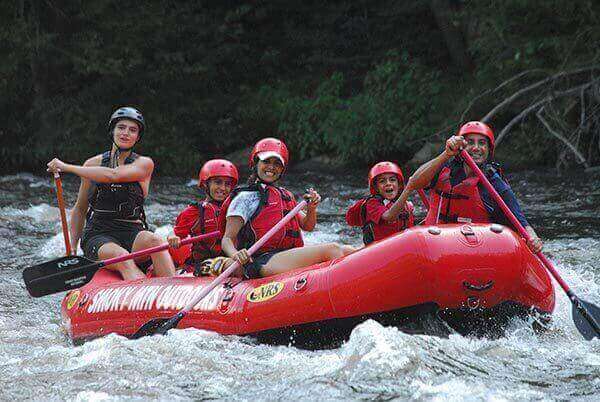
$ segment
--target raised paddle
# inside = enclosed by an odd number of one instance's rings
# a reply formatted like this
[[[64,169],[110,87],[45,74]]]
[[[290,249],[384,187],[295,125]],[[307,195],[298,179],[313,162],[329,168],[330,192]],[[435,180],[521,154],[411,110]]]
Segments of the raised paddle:
[[[590,340],[596,337],[600,338],[600,308],[593,304],[582,300],[577,297],[561,277],[551,261],[550,262],[541,251],[536,253],[537,256],[563,289],[572,303],[572,313],[575,326],[586,340]],[[517,228],[522,237],[531,242],[531,236],[525,229],[517,219],[480,169],[466,151],[462,150],[460,154],[471,169],[479,178],[488,191],[493,197],[515,228]]]
[[[57,199],[60,212],[61,222],[64,240],[66,251],[66,256],[73,254],[72,251],[69,237],[69,233],[65,207],[63,195],[62,183],[60,175],[58,172],[54,172],[54,177]]]
[[[187,313],[191,310],[206,296],[215,288],[225,281],[239,266],[239,263],[236,261],[224,271],[190,301],[183,309],[173,316],[169,318],[159,318],[153,319],[144,324],[136,333],[131,336],[132,339],[137,339],[144,336],[153,335],[163,335],[169,330],[176,327],[179,322],[184,318]],[[300,210],[306,206],[307,202],[303,200],[252,246],[248,249],[248,254],[251,255],[255,252],[276,233],[284,227]]]
[[[27,289],[32,297],[39,297],[80,287],[90,281],[96,271],[100,268],[113,264],[158,252],[169,248],[169,244],[165,244],[157,246],[105,260],[101,261],[93,261],[85,257],[76,255],[63,257],[37,265],[26,268],[23,272],[23,278]],[[181,241],[181,245],[197,242],[220,235],[220,231],[214,231],[209,233],[185,239]]]
[[[427,196],[424,191],[423,189],[419,189],[417,192],[423,204],[428,211],[430,207],[430,205]]]

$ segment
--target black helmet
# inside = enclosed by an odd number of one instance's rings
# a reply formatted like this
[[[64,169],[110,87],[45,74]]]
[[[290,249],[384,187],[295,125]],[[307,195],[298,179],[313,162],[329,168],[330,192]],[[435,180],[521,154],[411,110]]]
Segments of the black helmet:
[[[115,125],[119,120],[124,119],[129,119],[135,121],[139,124],[140,128],[140,139],[145,129],[145,121],[142,113],[138,110],[132,107],[121,107],[114,112],[111,116],[108,124],[109,134],[112,139],[112,131]]]

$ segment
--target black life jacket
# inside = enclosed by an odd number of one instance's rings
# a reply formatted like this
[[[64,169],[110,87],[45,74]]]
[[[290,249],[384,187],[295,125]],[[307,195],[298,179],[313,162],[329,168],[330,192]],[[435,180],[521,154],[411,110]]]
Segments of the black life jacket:
[[[100,183],[92,182],[95,188],[89,200],[90,207],[87,213],[87,219],[102,219],[111,220],[116,219],[132,221],[141,221],[146,226],[146,220],[143,206],[145,198],[140,182],[111,183]],[[102,156],[101,167],[110,167],[110,160],[111,152],[107,151]],[[125,160],[125,164],[132,163],[140,156],[132,152]]]

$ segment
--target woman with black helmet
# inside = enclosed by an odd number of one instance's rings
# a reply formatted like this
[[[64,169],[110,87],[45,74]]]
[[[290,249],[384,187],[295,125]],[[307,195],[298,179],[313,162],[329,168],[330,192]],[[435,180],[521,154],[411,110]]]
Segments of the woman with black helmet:
[[[81,238],[81,247],[88,258],[103,260],[162,244],[161,238],[148,230],[143,207],[144,201],[148,194],[154,163],[151,158],[136,154],[132,150],[143,134],[146,128],[143,116],[138,110],[132,107],[121,107],[111,115],[108,126],[109,135],[113,144],[110,150],[89,159],[81,166],[66,163],[56,158],[48,163],[48,171],[73,173],[82,178],[76,202],[71,214],[70,232],[73,251],[77,249],[77,243]],[[136,261],[131,260],[112,265],[107,268],[120,272],[124,280],[138,279],[146,276],[136,263],[144,263],[148,261],[147,257]],[[155,276],[173,276],[175,268],[167,250],[151,255]]]

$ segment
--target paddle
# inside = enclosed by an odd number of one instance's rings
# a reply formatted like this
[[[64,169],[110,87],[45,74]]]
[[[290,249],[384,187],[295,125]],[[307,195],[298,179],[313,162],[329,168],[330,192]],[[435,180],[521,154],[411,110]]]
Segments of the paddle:
[[[131,336],[132,339],[137,339],[144,336],[153,335],[163,335],[169,330],[176,327],[179,322],[184,318],[187,313],[191,310],[207,295],[215,288],[225,281],[239,266],[239,263],[236,261],[224,271],[199,293],[179,312],[170,318],[159,318],[153,319],[144,324],[136,333]],[[284,217],[251,247],[248,251],[250,256],[255,252],[287,223],[307,204],[306,201],[302,201]]]
[[[586,340],[590,340],[596,337],[600,338],[600,308],[593,304],[582,300],[577,297],[561,277],[552,263],[551,263],[541,251],[536,253],[537,256],[563,289],[571,301],[573,306],[572,311],[573,319],[576,327]],[[477,165],[466,151],[462,150],[460,154],[461,156],[480,180],[501,208],[514,227],[517,228],[522,237],[529,242],[531,239],[531,235],[525,229],[517,219]]]
[[[63,194],[62,183],[60,175],[58,172],[54,172],[54,178],[58,204],[60,212],[61,222],[66,251],[66,255],[69,256],[73,253],[72,252],[69,236],[68,226],[64,201]]]
[[[27,289],[32,297],[39,297],[80,287],[90,281],[95,273],[98,269],[109,265],[147,255],[170,248],[168,244],[164,244],[106,260],[100,261],[93,261],[85,257],[76,255],[63,257],[27,268],[23,271],[23,278]],[[220,231],[214,231],[209,233],[185,239],[181,241],[181,245],[192,243],[220,235]]]
[[[424,191],[423,189],[419,189],[417,192],[423,204],[428,211],[430,207],[430,205],[427,196]]]

